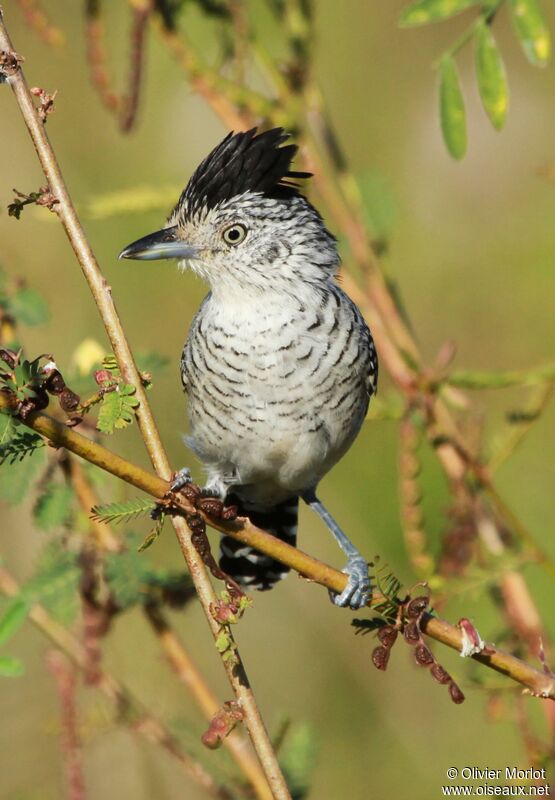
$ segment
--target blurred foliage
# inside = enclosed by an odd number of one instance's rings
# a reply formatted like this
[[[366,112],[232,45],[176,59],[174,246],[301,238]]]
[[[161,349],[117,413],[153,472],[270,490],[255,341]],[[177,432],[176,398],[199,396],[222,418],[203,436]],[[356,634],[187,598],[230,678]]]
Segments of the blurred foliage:
[[[467,44],[474,42],[476,78],[483,106],[494,128],[499,131],[505,125],[509,98],[509,91],[504,63],[497,43],[492,31],[493,21],[503,6],[508,7],[517,36],[528,59],[532,65],[542,67],[547,65],[551,52],[550,35],[543,18],[538,0],[489,0],[482,2],[475,0],[418,0],[404,9],[399,18],[400,25],[406,27],[418,26],[448,19],[472,7],[480,6],[479,14],[471,25],[439,59],[439,91],[441,127],[446,147],[453,158],[460,159],[465,155],[467,142],[465,105],[454,57]]]

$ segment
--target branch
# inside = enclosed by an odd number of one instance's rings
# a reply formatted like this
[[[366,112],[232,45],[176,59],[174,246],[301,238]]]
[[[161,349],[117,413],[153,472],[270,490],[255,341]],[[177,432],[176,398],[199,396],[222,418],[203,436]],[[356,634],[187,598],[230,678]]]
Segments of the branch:
[[[150,605],[143,608],[144,613],[170,665],[181,682],[187,687],[204,716],[210,721],[218,711],[221,705],[211,690],[202,674],[159,607]],[[115,552],[122,550],[121,540],[114,535],[109,525],[90,517],[90,509],[98,504],[98,499],[79,463],[69,454],[67,460],[60,462],[66,472],[82,509],[89,518],[89,527],[96,546],[99,550]],[[223,743],[246,778],[251,784],[257,798],[264,800],[267,794],[267,786],[265,777],[246,740],[239,731],[235,730],[223,739]]]
[[[256,549],[288,566],[310,581],[315,582],[337,593],[345,588],[347,580],[346,575],[292,546],[272,536],[254,525],[246,518],[229,521],[214,519],[193,506],[181,495],[174,494],[171,501],[176,510],[185,514],[199,514],[213,528]],[[21,422],[50,441],[54,446],[63,447],[95,465],[160,500],[166,498],[170,490],[170,483],[117,455],[98,443],[92,441],[42,412],[32,412]],[[555,700],[555,677],[544,673],[513,656],[488,644],[486,650],[471,657],[477,661],[523,685],[534,695]],[[429,637],[461,653],[462,635],[460,629],[430,614],[423,617],[422,629]],[[0,412],[9,410],[11,406],[9,398],[0,392]],[[370,605],[379,605],[385,598],[375,591]]]
[[[88,283],[101,316],[124,380],[135,387],[138,402],[137,421],[152,463],[157,473],[164,478],[169,478],[171,471],[132,353],[113,302],[110,288],[101,272],[75,210],[44,126],[37,113],[19,62],[13,58],[14,48],[11,42],[0,10],[0,48],[14,63],[6,79],[12,88],[51,190],[57,201],[55,208]],[[244,721],[269,784],[268,798],[273,797],[277,800],[292,800],[260,713],[237,649],[230,633],[229,638],[234,647],[238,663],[222,660],[229,681],[244,714]],[[191,541],[191,532],[183,518],[175,517],[172,523],[215,642],[221,628],[209,609],[217,600],[205,566]]]

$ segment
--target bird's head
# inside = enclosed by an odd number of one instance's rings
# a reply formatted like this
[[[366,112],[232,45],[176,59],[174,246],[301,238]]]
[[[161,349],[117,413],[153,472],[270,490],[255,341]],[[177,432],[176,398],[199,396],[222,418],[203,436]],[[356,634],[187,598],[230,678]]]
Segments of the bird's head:
[[[213,291],[243,291],[285,287],[301,282],[317,283],[331,278],[336,272],[338,259],[334,237],[328,232],[319,214],[300,193],[297,181],[310,177],[309,173],[290,171],[290,165],[298,147],[294,145],[281,146],[288,137],[280,127],[257,135],[255,130],[228,135],[204,160],[195,171],[163,229],[133,242],[121,252],[120,258],[149,260],[160,259],[178,259],[181,268],[189,267],[210,283]]]

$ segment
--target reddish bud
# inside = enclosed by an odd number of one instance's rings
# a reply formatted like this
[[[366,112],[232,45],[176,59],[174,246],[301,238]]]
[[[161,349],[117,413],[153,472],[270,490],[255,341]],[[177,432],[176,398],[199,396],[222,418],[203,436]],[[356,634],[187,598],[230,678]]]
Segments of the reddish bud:
[[[109,370],[104,369],[98,370],[94,372],[94,379],[96,383],[100,386],[111,381],[112,379],[112,374]]]

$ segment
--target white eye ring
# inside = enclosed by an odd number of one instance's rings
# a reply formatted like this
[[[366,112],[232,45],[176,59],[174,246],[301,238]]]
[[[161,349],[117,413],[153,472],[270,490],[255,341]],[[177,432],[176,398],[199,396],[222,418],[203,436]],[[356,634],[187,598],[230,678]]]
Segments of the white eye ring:
[[[237,223],[223,230],[222,236],[225,242],[231,246],[235,246],[243,242],[247,235],[247,228],[241,224]]]

